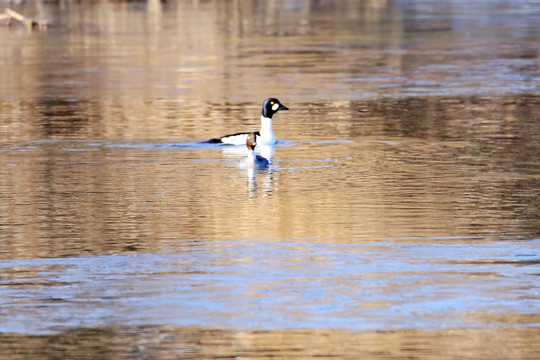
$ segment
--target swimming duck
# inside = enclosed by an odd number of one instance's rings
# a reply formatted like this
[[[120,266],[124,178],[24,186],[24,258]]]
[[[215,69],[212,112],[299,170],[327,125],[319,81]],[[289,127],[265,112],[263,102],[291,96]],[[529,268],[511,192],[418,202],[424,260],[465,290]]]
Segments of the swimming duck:
[[[261,123],[261,127],[259,131],[255,132],[256,136],[256,142],[261,145],[272,145],[276,143],[276,139],[272,130],[272,116],[280,110],[290,110],[280,102],[277,98],[269,98],[264,101],[262,108]],[[235,145],[241,145],[246,143],[249,132],[245,132],[241,133],[237,133],[211,139],[207,142],[212,143],[219,143]]]
[[[265,158],[259,155],[256,155],[254,150],[257,144],[256,139],[256,132],[252,132],[248,134],[246,141],[246,145],[248,149],[248,156],[239,160],[238,165],[240,169],[246,169],[265,168],[269,166],[269,161]]]

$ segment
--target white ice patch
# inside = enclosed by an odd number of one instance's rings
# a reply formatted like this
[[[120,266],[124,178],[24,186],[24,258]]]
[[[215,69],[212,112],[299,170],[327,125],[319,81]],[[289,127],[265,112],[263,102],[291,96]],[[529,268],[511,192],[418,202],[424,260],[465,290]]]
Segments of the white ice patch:
[[[278,107],[279,109],[279,104],[277,103],[273,105],[272,108],[273,111],[277,111]]]

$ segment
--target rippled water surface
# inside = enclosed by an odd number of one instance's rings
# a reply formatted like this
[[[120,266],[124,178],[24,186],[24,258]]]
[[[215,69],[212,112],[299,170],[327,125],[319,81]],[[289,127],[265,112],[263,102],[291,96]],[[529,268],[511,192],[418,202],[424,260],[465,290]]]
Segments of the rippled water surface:
[[[537,1],[490,2],[440,1],[153,1],[143,2],[32,2],[5,5],[33,19],[48,19],[49,28],[34,30],[0,19],[0,293],[0,359],[67,358],[309,358],[540,359],[540,33],[538,29],[540,5]],[[260,105],[266,97],[277,96],[289,109],[274,116],[275,146],[257,148],[272,163],[267,170],[243,171],[235,166],[247,149],[203,143],[208,138],[259,127]]]

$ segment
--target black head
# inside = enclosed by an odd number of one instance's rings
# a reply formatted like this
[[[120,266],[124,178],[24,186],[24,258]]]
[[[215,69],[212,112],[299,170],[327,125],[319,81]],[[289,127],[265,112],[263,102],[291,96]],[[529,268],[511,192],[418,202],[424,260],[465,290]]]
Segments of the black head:
[[[254,150],[256,146],[256,135],[254,132],[250,132],[248,136],[246,141],[246,145],[249,150]]]
[[[287,107],[282,104],[281,104],[279,100],[275,98],[269,98],[264,101],[262,109],[262,115],[268,118],[272,118],[273,115],[280,110],[289,110]]]

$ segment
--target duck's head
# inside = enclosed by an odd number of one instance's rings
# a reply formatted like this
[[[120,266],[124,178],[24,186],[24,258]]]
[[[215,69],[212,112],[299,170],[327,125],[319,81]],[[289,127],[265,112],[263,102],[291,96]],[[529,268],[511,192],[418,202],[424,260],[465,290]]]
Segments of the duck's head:
[[[250,132],[248,136],[246,141],[246,145],[249,150],[254,150],[257,144],[256,143],[256,135],[254,132]]]
[[[282,104],[281,104],[279,100],[275,98],[269,98],[264,101],[262,109],[262,114],[263,116],[268,118],[272,118],[273,115],[280,110],[289,110],[287,107]]]

